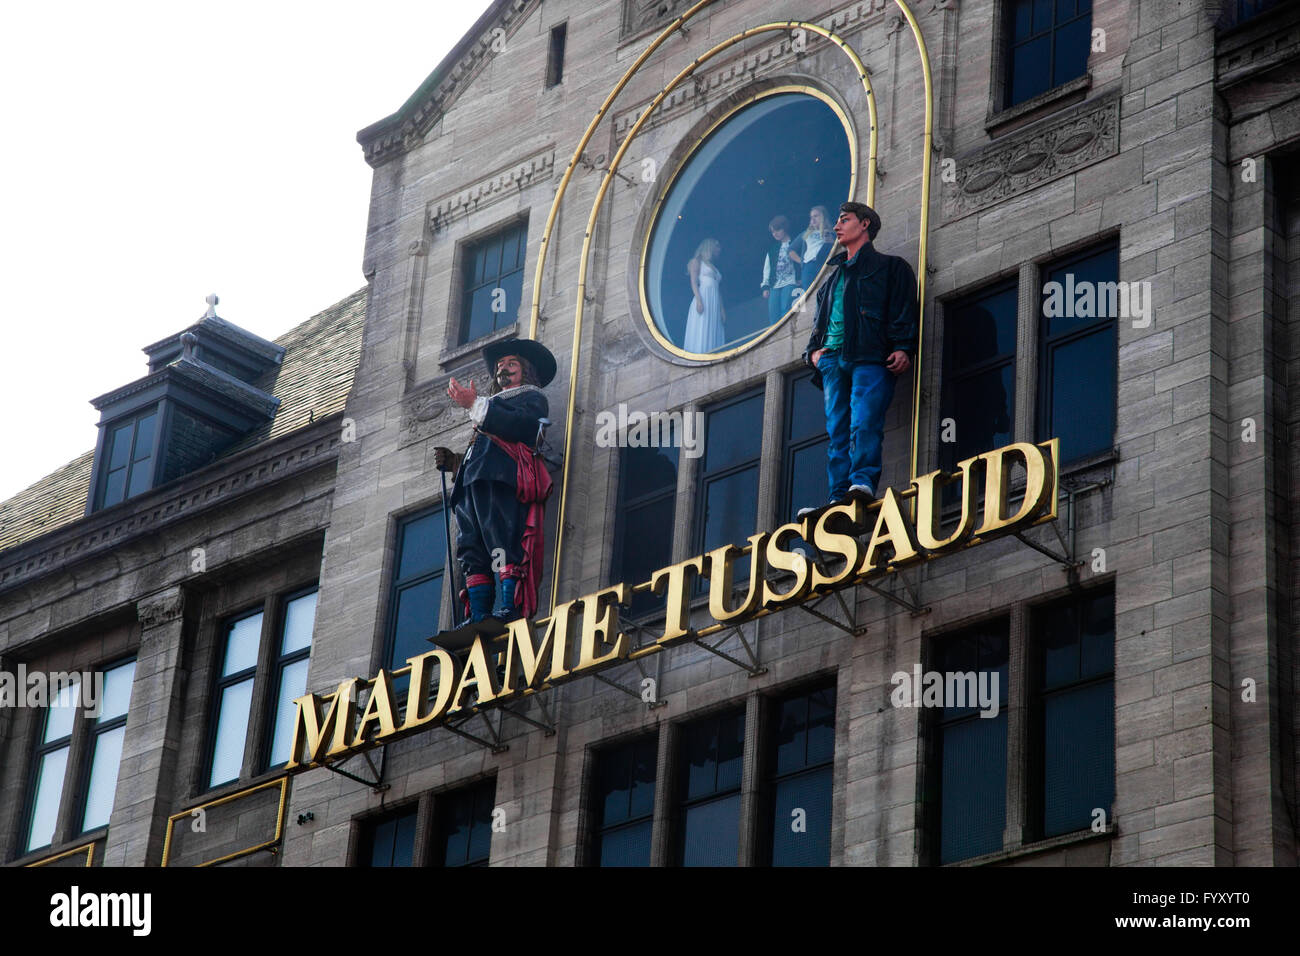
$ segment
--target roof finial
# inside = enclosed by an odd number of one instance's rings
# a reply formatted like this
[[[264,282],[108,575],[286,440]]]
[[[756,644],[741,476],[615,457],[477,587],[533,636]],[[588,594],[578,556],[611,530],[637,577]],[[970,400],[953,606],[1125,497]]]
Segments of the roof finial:
[[[198,337],[190,332],[185,332],[180,337],[180,342],[182,346],[182,357],[187,360],[193,360],[193,350],[198,341]]]
[[[208,308],[203,318],[217,318],[215,308],[219,301],[218,296],[214,293],[208,295],[205,300],[208,304]]]

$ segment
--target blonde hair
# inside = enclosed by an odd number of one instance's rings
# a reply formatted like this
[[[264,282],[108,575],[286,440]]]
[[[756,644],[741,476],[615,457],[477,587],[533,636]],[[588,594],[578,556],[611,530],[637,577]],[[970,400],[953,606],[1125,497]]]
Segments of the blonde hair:
[[[720,248],[721,244],[719,240],[709,237],[701,241],[692,258],[688,263],[688,272],[690,263],[697,261],[711,263],[713,257]]]
[[[814,205],[810,210],[810,226],[804,230],[803,235],[805,239],[812,238],[816,236],[820,238],[824,241],[833,241],[835,237],[834,231],[830,224],[828,211],[826,207],[822,205]],[[822,227],[820,234],[814,232],[811,226],[811,213],[815,211],[821,213]]]

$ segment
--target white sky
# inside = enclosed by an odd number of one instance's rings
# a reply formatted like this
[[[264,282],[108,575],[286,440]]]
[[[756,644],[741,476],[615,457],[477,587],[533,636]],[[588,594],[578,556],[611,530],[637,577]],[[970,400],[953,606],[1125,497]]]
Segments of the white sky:
[[[354,137],[358,130],[396,111],[489,5],[489,0],[224,0],[220,3],[81,0],[42,0],[0,7],[0,268],[7,304],[0,313],[0,502],[95,446],[97,414],[89,400],[143,376],[148,369],[141,349],[202,317],[207,293],[219,294],[218,315],[271,340],[365,284],[361,271],[371,172]]]

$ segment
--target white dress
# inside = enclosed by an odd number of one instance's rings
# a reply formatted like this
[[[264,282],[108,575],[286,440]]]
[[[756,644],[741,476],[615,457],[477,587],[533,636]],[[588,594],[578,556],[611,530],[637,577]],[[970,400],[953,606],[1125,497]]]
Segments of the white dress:
[[[684,350],[698,354],[714,352],[726,342],[722,319],[722,309],[720,289],[721,272],[709,262],[703,262],[700,266],[698,281],[699,297],[703,306],[703,311],[697,311],[694,294],[689,308],[683,345]]]

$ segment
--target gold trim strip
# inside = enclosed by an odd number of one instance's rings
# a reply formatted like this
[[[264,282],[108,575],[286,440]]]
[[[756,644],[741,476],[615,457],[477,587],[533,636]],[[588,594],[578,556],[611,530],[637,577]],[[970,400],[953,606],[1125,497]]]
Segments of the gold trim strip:
[[[918,296],[918,323],[912,428],[911,471],[910,480],[914,480],[918,473],[918,448],[924,324],[931,174],[931,155],[933,148],[933,94],[932,77],[927,48],[918,21],[904,0],[895,0],[907,21],[915,38],[922,67],[925,102],[925,121],[922,157],[921,212],[919,226],[919,242],[917,272]]]
[[[83,867],[91,867],[93,863],[94,848],[96,840],[83,845],[25,865],[25,868],[42,867],[69,856],[82,852],[86,852],[86,860]]]
[[[795,304],[778,320],[731,349],[709,353],[691,353],[672,343],[659,329],[649,306],[646,278],[649,248],[663,203],[691,159],[711,134],[740,111],[759,100],[784,93],[797,92],[813,96],[828,106],[841,121],[848,136],[850,153],[850,181],[847,199],[851,200],[856,188],[859,157],[855,130],[848,116],[838,103],[823,91],[807,85],[787,84],[758,91],[728,111],[699,136],[678,165],[677,170],[655,200],[641,249],[641,264],[638,275],[638,288],[643,321],[660,346],[671,353],[684,358],[709,362],[723,360],[756,346],[772,334],[799,310]],[[828,266],[824,265],[808,288],[815,288]],[[869,177],[873,189],[875,177]]]
[[[857,69],[867,95],[870,120],[870,136],[868,182],[868,197],[874,197],[876,157],[877,120],[874,98],[866,68],[854,50],[839,36],[821,26],[803,21],[790,20],[764,24],[748,29],[721,42],[693,61],[673,78],[642,112],[627,134],[610,162],[594,200],[585,228],[580,260],[571,356],[563,473],[552,578],[552,609],[557,606],[567,493],[569,481],[577,382],[577,372],[585,299],[586,278],[592,237],[601,204],[624,155],[639,130],[672,90],[691,75],[701,65],[732,46],[754,36],[767,32],[803,29],[824,37],[834,43],[850,57]]]
[[[285,775],[275,779],[187,809],[169,816],[164,844],[161,866],[168,867],[174,825],[179,820],[190,817],[197,810],[204,810],[236,800],[270,787],[280,786],[280,793],[276,821],[276,830],[272,839],[218,858],[196,864],[197,867],[207,867],[252,853],[280,842],[283,832],[289,776]]]
[[[619,94],[647,59],[688,20],[715,0],[700,0],[672,22],[638,57],[607,96],[579,142],[560,181],[545,224],[540,242],[534,280],[529,337],[537,340],[540,315],[541,286],[550,237],[558,212],[569,182],[582,155],[604,117]]]

